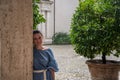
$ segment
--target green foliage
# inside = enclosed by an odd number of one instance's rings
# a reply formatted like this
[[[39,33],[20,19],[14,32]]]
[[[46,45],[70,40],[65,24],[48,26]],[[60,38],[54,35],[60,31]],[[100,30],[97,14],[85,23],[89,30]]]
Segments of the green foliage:
[[[37,26],[38,24],[46,21],[42,14],[40,14],[39,10],[39,6],[38,5],[40,1],[41,0],[33,0],[33,29],[37,29]]]
[[[71,43],[70,38],[70,36],[66,33],[58,32],[60,33],[55,33],[53,37],[52,38],[52,39],[53,42],[51,43],[56,44],[70,44]]]
[[[116,50],[116,53],[113,55],[118,57],[120,54],[120,0],[79,0],[79,5],[76,10],[75,13],[76,14],[73,14],[71,25],[71,30],[70,34],[72,42],[73,46],[74,45],[76,53],[77,53],[83,56],[91,59],[95,57],[96,55],[103,54],[105,53],[105,57],[107,55],[113,54],[112,51],[115,50]]]

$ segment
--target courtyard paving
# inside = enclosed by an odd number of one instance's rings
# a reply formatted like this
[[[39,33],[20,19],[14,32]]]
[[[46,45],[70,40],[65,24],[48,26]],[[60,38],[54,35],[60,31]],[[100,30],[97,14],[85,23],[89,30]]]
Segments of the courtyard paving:
[[[91,80],[90,77],[90,75],[86,64],[85,63],[86,59],[80,56],[75,53],[72,46],[70,45],[46,45],[49,46],[53,50],[55,58],[56,59],[59,66],[59,72],[56,72],[56,80]]]
[[[90,75],[87,65],[85,63],[85,62],[87,59],[75,53],[75,52],[72,46],[70,45],[45,45],[51,48],[53,50],[55,58],[57,61],[59,68],[59,72],[56,72],[56,80],[92,80],[90,79]],[[110,57],[110,59],[115,59],[114,57]],[[118,60],[120,60],[119,58],[115,58]],[[99,58],[98,56],[97,58]]]

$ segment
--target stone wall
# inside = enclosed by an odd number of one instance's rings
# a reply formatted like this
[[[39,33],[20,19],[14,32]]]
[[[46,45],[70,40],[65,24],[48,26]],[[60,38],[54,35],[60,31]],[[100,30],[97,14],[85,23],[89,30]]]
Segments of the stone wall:
[[[32,0],[0,0],[0,80],[32,80],[32,59],[33,61],[32,52],[32,19]]]

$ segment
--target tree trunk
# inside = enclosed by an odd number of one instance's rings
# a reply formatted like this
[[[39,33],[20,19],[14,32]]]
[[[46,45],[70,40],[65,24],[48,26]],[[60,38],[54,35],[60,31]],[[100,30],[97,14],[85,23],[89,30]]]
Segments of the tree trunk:
[[[32,62],[33,58],[32,51],[32,16],[32,0],[0,0],[0,80],[32,80]]]
[[[106,53],[103,52],[102,55],[102,60],[103,64],[106,64]]]

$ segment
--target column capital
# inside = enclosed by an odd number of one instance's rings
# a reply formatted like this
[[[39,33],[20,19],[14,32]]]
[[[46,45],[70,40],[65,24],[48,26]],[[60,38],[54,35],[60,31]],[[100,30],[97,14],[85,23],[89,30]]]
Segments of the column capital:
[[[51,1],[40,1],[40,5],[41,11],[51,11],[51,5],[55,2]]]

